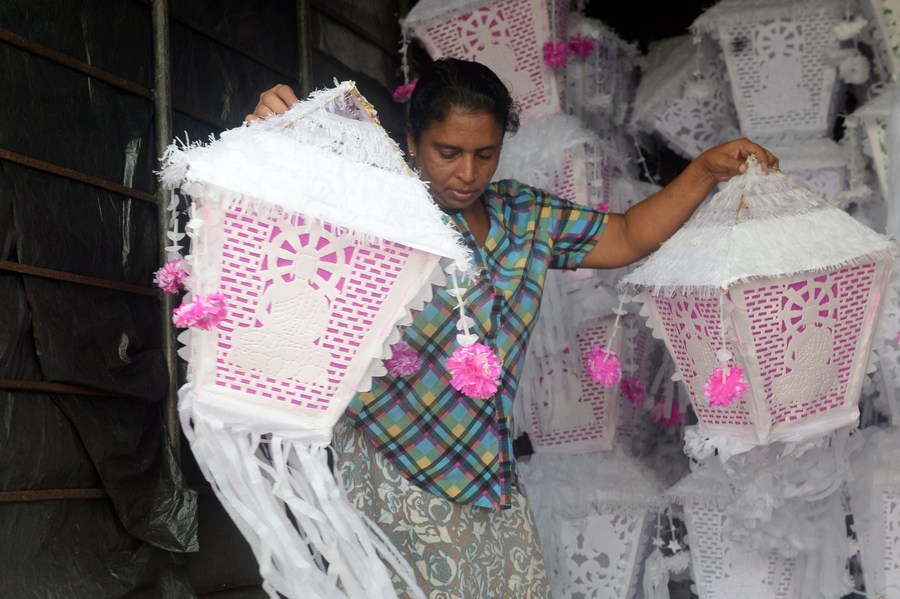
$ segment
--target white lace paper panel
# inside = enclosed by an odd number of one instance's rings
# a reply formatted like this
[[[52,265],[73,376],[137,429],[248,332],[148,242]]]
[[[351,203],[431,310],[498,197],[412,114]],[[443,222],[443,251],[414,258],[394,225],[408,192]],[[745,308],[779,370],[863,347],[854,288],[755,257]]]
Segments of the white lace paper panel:
[[[583,518],[572,520],[552,518],[553,531],[542,530],[542,547],[547,565],[554,597],[566,597],[574,599],[632,599],[637,597],[642,563],[649,545],[648,513],[639,511],[619,512],[610,508],[604,508]],[[549,543],[543,542],[549,536]]]
[[[723,508],[690,502],[684,505],[685,517],[691,554],[691,565],[694,579],[700,599],[800,599],[794,575],[796,568],[795,560],[781,557],[774,553],[763,555],[751,550],[743,549],[725,536],[728,517]]]
[[[744,18],[737,12],[718,21],[719,38],[725,57],[742,132],[748,135],[774,135],[790,131],[827,135],[833,125],[835,95],[838,91],[835,68],[825,61],[827,52],[838,45],[832,29],[842,18],[841,3],[832,2],[807,3],[809,10],[794,10],[782,15],[775,9],[770,19]],[[747,11],[759,10],[748,4]]]
[[[420,39],[432,58],[446,56],[479,62],[491,68],[511,88],[515,101],[520,107],[522,121],[532,121],[542,116],[560,111],[560,94],[554,74],[543,62],[543,45],[550,37],[550,25],[548,21],[548,5],[542,0],[499,0],[484,3],[467,12],[452,11],[436,20],[413,24],[414,35]]]

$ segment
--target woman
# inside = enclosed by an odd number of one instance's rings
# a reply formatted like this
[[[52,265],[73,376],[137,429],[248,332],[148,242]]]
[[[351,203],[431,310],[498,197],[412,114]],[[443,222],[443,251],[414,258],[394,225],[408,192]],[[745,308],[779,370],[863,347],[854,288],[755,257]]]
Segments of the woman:
[[[624,266],[650,254],[687,220],[717,183],[745,171],[745,158],[755,153],[764,172],[778,164],[772,153],[744,138],[710,149],[691,163],[671,184],[621,214],[596,212],[515,181],[491,182],[497,167],[505,134],[516,131],[519,122],[508,89],[491,70],[477,63],[442,58],[421,76],[410,101],[406,144],[422,179],[428,182],[433,199],[461,231],[482,271],[466,290],[465,302],[480,340],[495,349],[503,364],[500,389],[487,401],[468,398],[451,387],[443,362],[456,348],[456,300],[441,288],[404,332],[403,339],[420,358],[419,371],[410,376],[386,376],[374,380],[372,391],[356,396],[335,432],[334,444],[340,471],[351,501],[381,527],[412,564],[420,584],[429,597],[546,597],[549,586],[533,522],[512,456],[512,406],[530,332],[537,317],[544,277],[548,268],[612,268]],[[250,120],[284,111],[298,100],[286,85],[264,92]],[[398,594],[405,595],[403,584],[395,578]]]

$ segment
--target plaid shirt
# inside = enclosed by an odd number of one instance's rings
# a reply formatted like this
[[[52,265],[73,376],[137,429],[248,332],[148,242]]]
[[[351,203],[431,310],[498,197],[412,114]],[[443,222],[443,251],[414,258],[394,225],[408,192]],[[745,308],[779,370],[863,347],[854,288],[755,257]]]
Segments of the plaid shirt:
[[[484,246],[479,248],[461,215],[453,215],[482,270],[476,281],[459,282],[470,285],[465,297],[467,314],[475,320],[474,333],[497,352],[503,364],[499,392],[489,400],[470,399],[450,386],[445,361],[457,347],[455,300],[442,288],[435,289],[435,294],[404,331],[403,338],[422,358],[419,373],[408,377],[386,376],[374,379],[371,391],[358,394],[347,409],[349,418],[407,479],[426,491],[456,501],[487,507],[509,507],[515,469],[512,451],[512,407],[530,333],[537,318],[547,268],[575,268],[597,241],[606,224],[605,215],[511,180],[492,184],[483,195],[491,226]]]

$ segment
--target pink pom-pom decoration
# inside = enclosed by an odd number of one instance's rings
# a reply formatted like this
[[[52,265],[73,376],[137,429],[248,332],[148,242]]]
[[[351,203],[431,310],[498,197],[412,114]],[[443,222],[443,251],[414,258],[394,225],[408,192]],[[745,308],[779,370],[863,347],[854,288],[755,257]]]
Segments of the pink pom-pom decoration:
[[[744,396],[750,388],[743,376],[743,370],[737,366],[733,366],[728,369],[726,376],[722,368],[716,368],[705,384],[703,390],[707,397],[710,405],[717,406],[729,406],[736,399]]]
[[[599,346],[594,346],[583,358],[585,368],[592,380],[605,387],[612,387],[618,382],[621,376],[620,360],[614,351],[605,349]]]
[[[665,399],[657,403],[651,411],[651,419],[657,424],[664,427],[669,428],[676,426],[682,421],[683,416],[680,405],[677,401],[672,401],[670,413],[667,418],[665,411]]]
[[[481,343],[475,343],[468,346],[458,348],[446,362],[447,369],[452,375],[450,383],[453,387],[469,397],[477,399],[487,399],[493,396],[498,389],[501,370],[501,361],[491,348]]]
[[[648,397],[645,386],[640,380],[633,376],[628,376],[621,379],[620,384],[620,388],[623,394],[630,403],[636,406],[643,406]]]
[[[397,86],[392,93],[392,97],[395,102],[402,103],[408,102],[416,86],[418,80],[416,79],[408,83]]]
[[[571,50],[566,42],[556,42],[551,40],[546,42],[543,47],[543,56],[545,64],[553,68],[559,68],[565,65],[571,54]]]
[[[609,200],[604,200],[604,201],[597,205],[596,209],[599,211],[604,212],[609,212],[610,208],[610,205]]]
[[[419,371],[421,364],[421,360],[417,352],[409,346],[406,342],[401,341],[391,346],[392,352],[392,356],[384,362],[385,366],[390,374],[395,377],[406,377],[411,376]]]
[[[220,321],[228,315],[224,295],[220,292],[214,292],[204,296],[197,296],[191,301],[180,306],[173,310],[173,321],[176,326],[182,328],[191,327],[203,330],[208,330],[218,325]]]
[[[585,58],[593,52],[595,45],[594,40],[578,35],[577,35],[570,38],[568,44],[570,51],[581,58]]]
[[[181,260],[177,259],[168,262],[155,272],[154,279],[154,284],[165,293],[170,294],[175,294],[179,291],[184,288],[184,281],[188,275],[184,268]]]

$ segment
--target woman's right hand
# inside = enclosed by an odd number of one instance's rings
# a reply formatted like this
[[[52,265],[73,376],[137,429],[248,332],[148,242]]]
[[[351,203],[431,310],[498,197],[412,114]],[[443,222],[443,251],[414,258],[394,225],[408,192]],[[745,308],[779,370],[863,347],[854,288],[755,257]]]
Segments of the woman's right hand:
[[[245,117],[245,122],[248,122],[275,115],[282,114],[299,101],[292,88],[284,84],[278,84],[272,88],[261,93],[259,101],[253,112]]]

